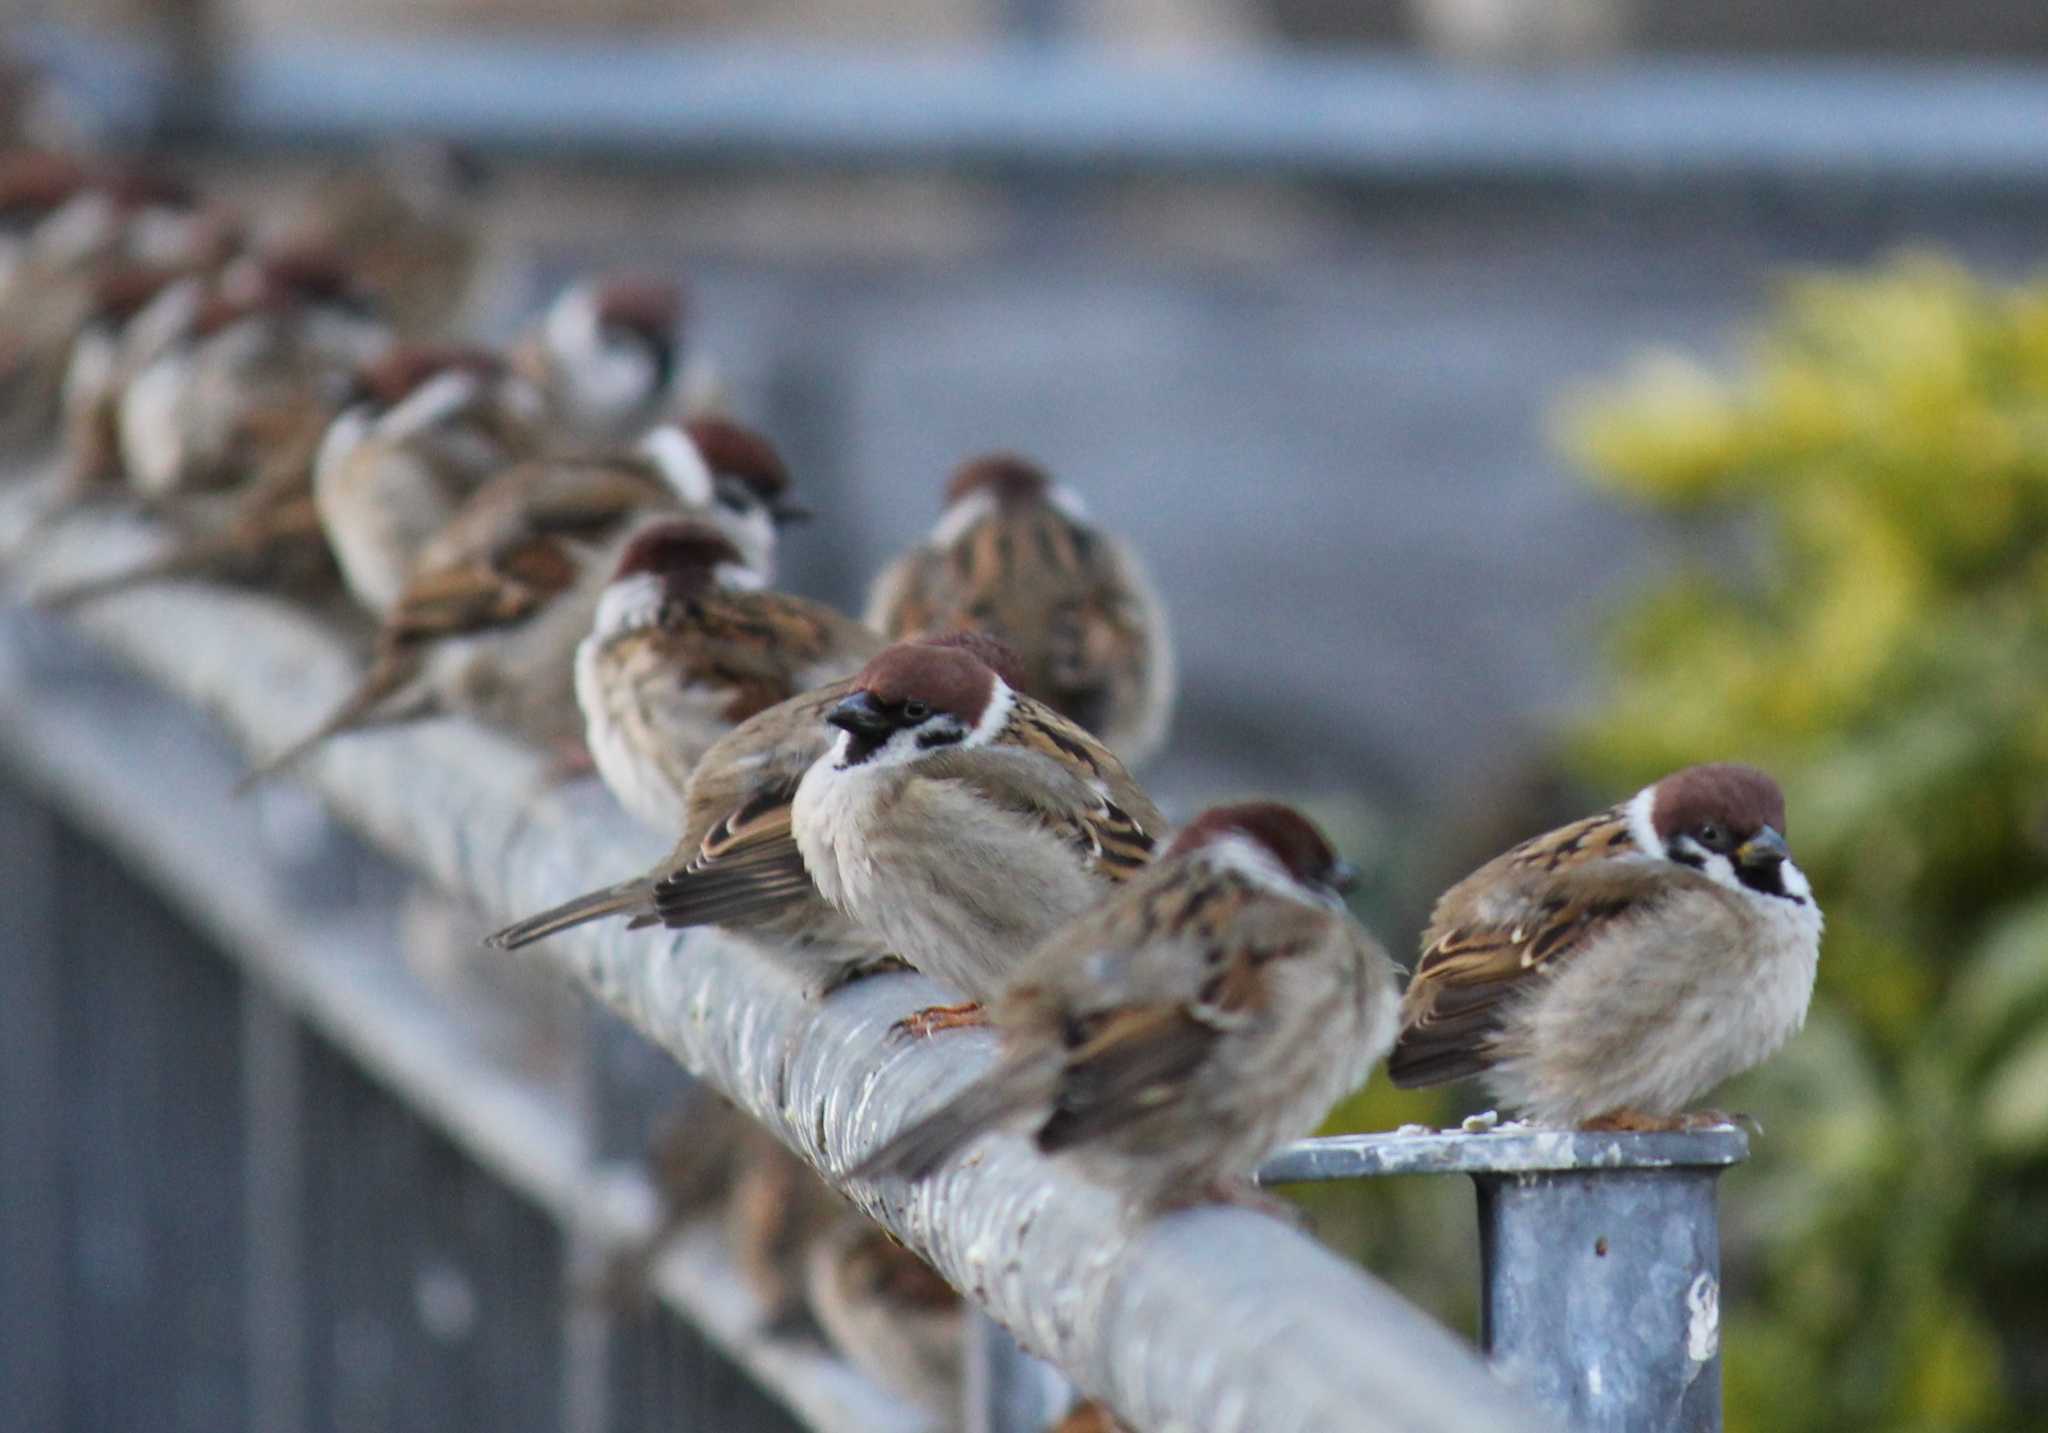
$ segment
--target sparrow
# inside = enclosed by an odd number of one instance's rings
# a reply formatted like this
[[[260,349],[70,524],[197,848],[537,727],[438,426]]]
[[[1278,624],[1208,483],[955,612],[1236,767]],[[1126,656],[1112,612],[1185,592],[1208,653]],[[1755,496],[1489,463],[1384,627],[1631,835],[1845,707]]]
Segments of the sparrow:
[[[849,1363],[879,1385],[941,1419],[957,1418],[963,1406],[965,1320],[963,1300],[931,1267],[868,1218],[849,1213],[811,1240],[805,1256],[805,1288],[810,1311],[829,1341]]]
[[[119,404],[129,382],[175,342],[188,335],[200,316],[211,274],[233,257],[233,237],[223,230],[220,244],[183,265],[167,267],[118,262],[104,267],[92,278],[90,303],[69,351],[61,394],[64,471],[61,500],[67,505],[125,491],[120,449]]]
[[[1056,928],[1098,903],[1145,868],[1165,827],[1164,818],[1112,753],[1079,726],[1019,691],[969,650],[908,641],[881,652],[854,680],[854,689],[824,713],[836,733],[830,751],[806,770],[791,803],[789,829],[767,841],[749,840],[686,873],[692,883],[730,888],[726,899],[751,905],[782,900],[791,888],[806,881],[884,949],[978,1003],[1002,990],[1022,958]],[[921,1011],[906,1027],[925,1032],[980,1020],[972,1004]]]
[[[1395,1085],[1412,1088],[1477,1075],[1502,1107],[1546,1124],[1640,1129],[1689,1127],[1702,1121],[1681,1114],[1696,1096],[1769,1057],[1802,1026],[1815,979],[1823,920],[1811,888],[1787,849],[1784,798],[1774,779],[1751,766],[1717,763],[1683,769],[1644,789],[1628,801],[1519,844],[1451,888],[1437,903],[1402,1008],[1401,1031],[1388,1066]]]
[[[458,712],[536,744],[567,748],[576,743],[583,727],[573,694],[575,649],[592,625],[603,588],[631,537],[648,519],[691,509],[709,515],[740,549],[758,541],[762,563],[772,563],[773,526],[756,533],[754,505],[730,515],[714,496],[727,481],[750,495],[756,491],[750,476],[733,474],[719,464],[774,453],[760,435],[724,423],[698,446],[696,426],[655,430],[645,457],[532,460],[489,481],[425,547],[383,624],[370,670],[354,692],[312,733],[251,773],[253,780],[280,770],[329,737],[355,728]]]
[[[1357,878],[1311,822],[1288,806],[1252,802],[1210,808],[1189,824],[1159,858],[1107,901],[1063,926],[1023,960],[990,1012],[1003,1049],[995,1068],[860,1162],[852,1177],[922,1179],[976,1137],[992,1129],[1022,1126],[1044,1154],[1068,1156],[1083,1175],[1148,1209],[1209,1197],[1241,1200],[1253,1169],[1275,1146],[1311,1133],[1338,1100],[1358,1088],[1393,1043],[1400,997],[1394,964],[1344,907],[1343,893]]]
[[[762,890],[749,878],[755,870],[750,853],[764,852],[771,870],[786,863],[793,801],[804,773],[830,750],[838,731],[827,723],[829,712],[856,689],[854,677],[788,699],[749,718],[712,744],[695,766],[686,785],[681,836],[673,851],[646,874],[576,897],[496,932],[487,941],[502,949],[515,949],[592,920],[618,915],[628,916],[629,929],[657,925],[678,929],[715,924],[794,964],[818,995],[890,959],[887,951],[867,938],[808,881],[776,877]],[[928,644],[966,649],[998,672],[1014,671],[1012,653],[982,634],[952,634]]]
[[[95,280],[104,268],[138,264],[171,267],[194,265],[235,241],[233,223],[217,212],[192,208],[188,190],[141,171],[89,175],[48,211],[37,211],[37,199],[63,190],[61,183],[37,195],[0,199],[20,224],[15,241],[0,245],[0,440],[12,446],[43,439],[60,419],[62,384],[73,344],[92,309]]]
[[[870,594],[867,620],[891,639],[963,629],[988,631],[1018,649],[1025,668],[1024,690],[1092,733],[1134,765],[1152,756],[1163,743],[1174,699],[1175,667],[1165,612],[1146,570],[1125,544],[1090,524],[1079,498],[1025,458],[995,453],[962,464],[947,485],[943,515],[925,543],[896,560],[879,576]]]
[[[715,376],[701,360],[684,361],[686,296],[680,283],[660,277],[612,275],[582,280],[563,291],[514,351],[513,362],[548,396],[555,419],[586,440],[609,443],[640,431],[671,407],[686,417],[710,416],[722,407]]]
[[[734,1171],[722,1212],[722,1225],[735,1264],[763,1310],[763,1325],[787,1328],[804,1310],[806,1254],[817,1238],[849,1213],[851,1205],[806,1164],[759,1125],[750,1122],[736,1143],[724,1152]]]
[[[1082,1400],[1073,1405],[1049,1433],[1131,1433],[1127,1425],[1118,1420],[1106,1406],[1094,1400]]]
[[[872,631],[819,602],[763,589],[762,580],[714,523],[703,519],[679,518],[648,524],[628,545],[599,602],[594,627],[576,651],[575,684],[589,749],[601,777],[630,814],[656,830],[675,832],[684,828],[688,777],[710,746],[739,723],[784,700],[851,675],[886,644]]]
[[[487,177],[474,156],[459,147],[443,143],[414,141],[387,146],[367,163],[353,163],[324,174],[278,225],[276,242],[285,248],[321,248],[340,254],[401,336],[428,339],[448,332],[472,289],[481,249],[478,198]]]
[[[342,595],[341,576],[321,524],[312,489],[313,458],[333,413],[309,394],[297,402],[253,410],[243,422],[253,451],[262,454],[250,479],[233,494],[224,512],[176,524],[175,535],[163,550],[131,566],[39,594],[36,602],[47,610],[65,610],[102,597],[167,580],[198,579],[278,593],[327,609]]]
[[[161,502],[180,494],[229,486],[246,476],[258,456],[242,421],[255,409],[289,401],[313,387],[343,388],[347,373],[389,343],[389,331],[373,314],[368,300],[333,255],[288,252],[232,266],[206,296],[188,328],[131,379],[121,397],[118,418],[121,460],[132,486],[146,501]]]
[[[365,610],[379,617],[390,611],[422,549],[490,478],[539,452],[545,408],[538,392],[488,349],[400,344],[359,368],[313,462],[312,488],[320,518],[352,594]]]

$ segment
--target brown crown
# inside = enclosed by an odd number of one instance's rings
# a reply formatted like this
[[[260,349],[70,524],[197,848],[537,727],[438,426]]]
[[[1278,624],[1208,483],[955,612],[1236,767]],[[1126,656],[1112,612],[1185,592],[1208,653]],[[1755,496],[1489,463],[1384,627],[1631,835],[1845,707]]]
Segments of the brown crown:
[[[142,265],[122,265],[104,272],[93,283],[92,312],[95,317],[125,323],[188,271],[179,268]]]
[[[495,378],[505,370],[502,358],[488,349],[455,345],[401,344],[390,347],[358,371],[358,387],[378,404],[387,407],[396,404],[432,377],[448,371],[466,371],[487,379]]]
[[[686,313],[685,293],[681,284],[671,280],[647,277],[623,277],[607,280],[595,292],[595,310],[600,323],[624,327],[644,336],[653,344],[671,343]]]
[[[968,460],[957,469],[945,488],[945,503],[950,505],[976,493],[991,493],[1002,503],[1042,501],[1050,488],[1051,480],[1043,470],[1028,460],[1012,453],[995,453]]]
[[[924,645],[965,651],[996,673],[1012,689],[1021,692],[1026,690],[1028,682],[1021,653],[1007,641],[988,633],[974,630],[959,630],[938,635],[924,636],[914,639]]]
[[[1652,807],[1652,822],[1660,840],[1668,841],[1677,834],[1710,822],[1720,825],[1738,841],[1746,840],[1767,826],[1785,836],[1785,806],[1782,792],[1774,778],[1754,767],[1730,762],[1689,767],[1659,781]]]
[[[34,215],[54,208],[86,187],[89,177],[83,165],[68,156],[37,150],[16,150],[0,154],[0,215]]]
[[[740,565],[744,558],[733,545],[713,524],[687,519],[654,522],[635,535],[623,550],[613,577],[614,581],[645,573],[659,577],[669,591],[683,596],[709,591],[718,565]]]
[[[686,432],[713,473],[743,480],[766,501],[771,502],[785,494],[791,482],[785,464],[770,442],[759,432],[725,418],[696,418],[684,424]]]
[[[1255,802],[1213,807],[1203,812],[1179,832],[1162,859],[1170,859],[1229,835],[1245,836],[1265,848],[1293,878],[1305,884],[1331,884],[1338,864],[1336,854],[1317,827],[1293,808],[1275,802]]]
[[[970,724],[980,718],[993,692],[997,673],[964,647],[913,641],[895,644],[875,657],[856,679],[858,686],[884,705],[893,706],[920,700],[938,712],[946,712]]]

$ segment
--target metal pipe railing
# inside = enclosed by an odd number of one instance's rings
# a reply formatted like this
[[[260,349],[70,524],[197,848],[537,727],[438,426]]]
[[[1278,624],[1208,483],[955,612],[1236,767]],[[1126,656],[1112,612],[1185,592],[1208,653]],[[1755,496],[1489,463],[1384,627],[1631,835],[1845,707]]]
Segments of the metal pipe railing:
[[[1532,1429],[1545,1421],[1459,1341],[1362,1272],[1281,1223],[1241,1208],[1204,1209],[1135,1224],[1108,1198],[1014,1141],[992,1140],[979,1155],[910,1190],[853,1191],[865,1207],[1031,1349],[1142,1428],[1291,1429]],[[940,991],[915,976],[873,978],[814,1003],[757,953],[711,932],[676,938],[602,928],[550,943],[544,959],[575,977],[691,1070],[746,1108],[798,1152],[827,1170],[842,1167],[908,1115],[985,1068],[993,1042],[974,1032],[909,1047],[886,1039],[890,1025]],[[547,789],[544,759],[455,722],[340,741],[306,771],[333,810],[388,852],[494,912],[513,915],[648,862],[650,842],[593,791]],[[306,617],[255,597],[190,587],[169,587],[98,603],[78,620],[96,641],[160,685],[214,712],[254,750],[268,750],[311,722],[351,679],[347,645]],[[14,558],[13,578],[30,588],[128,561],[146,540],[132,525],[111,518],[70,524]],[[0,509],[0,550],[40,495],[15,491]],[[436,1059],[387,1031],[389,1060]],[[570,1180],[558,1156],[525,1176],[542,1183]],[[541,1154],[514,1148],[503,1157],[533,1164]]]

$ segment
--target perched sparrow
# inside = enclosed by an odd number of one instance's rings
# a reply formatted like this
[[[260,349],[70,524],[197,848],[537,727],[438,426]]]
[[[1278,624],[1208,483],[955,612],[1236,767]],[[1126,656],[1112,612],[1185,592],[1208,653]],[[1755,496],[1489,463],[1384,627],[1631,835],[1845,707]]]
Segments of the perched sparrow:
[[[965,628],[987,631],[1016,647],[1023,661],[1026,691],[1091,732],[1130,763],[1144,760],[1157,750],[1165,736],[1175,689],[1173,658],[1164,610],[1140,562],[1121,542],[1089,524],[1078,497],[1023,459],[1001,453],[969,461],[956,472],[946,490],[946,510],[926,543],[900,558],[879,576],[869,600],[868,622],[893,639]]]
[[[1403,1007],[1402,1030],[1388,1067],[1397,1086],[1423,1086],[1477,1074],[1501,1105],[1545,1123],[1667,1129],[1693,1098],[1774,1053],[1803,1023],[1816,973],[1822,919],[1808,882],[1789,857],[1782,793],[1770,776],[1746,765],[1718,764],[1679,770],[1620,805],[1522,843],[1467,877],[1438,900]]]
[[[601,776],[628,812],[652,828],[672,833],[684,829],[688,777],[710,745],[742,721],[796,695],[851,675],[886,644],[867,628],[820,603],[761,589],[761,578],[711,521],[680,518],[649,524],[627,547],[600,602],[593,631],[578,647],[575,692],[586,722],[586,741]]]
[[[591,920],[616,915],[629,916],[629,928],[660,924],[675,928],[718,925],[749,938],[769,953],[789,957],[805,975],[823,974],[822,992],[887,956],[808,882],[774,874],[785,865],[794,797],[805,772],[829,751],[838,734],[826,718],[856,687],[852,677],[792,698],[747,719],[709,747],[686,783],[681,839],[669,856],[645,875],[589,893],[516,923],[488,938],[500,948],[514,949]],[[1005,647],[979,634],[953,634],[930,645],[964,648],[1000,672],[1013,660]],[[768,868],[756,882],[755,851],[764,855]]]
[[[1157,809],[1106,747],[1047,706],[1021,694],[969,651],[913,642],[891,647],[873,660],[824,719],[839,730],[830,753],[807,770],[792,802],[789,830],[769,844],[749,841],[692,868],[689,881],[729,886],[731,900],[778,901],[797,882],[814,882],[818,892],[891,953],[978,1002],[999,992],[1032,947],[1145,868],[1166,825]],[[927,1030],[965,1021],[969,1007],[927,1011],[911,1022]]]
[[[728,480],[752,495],[752,480],[720,469],[721,442],[744,435],[750,455],[772,451],[760,436],[722,424],[703,449],[679,428],[656,430],[647,459],[541,459],[518,466],[486,484],[426,547],[383,625],[373,666],[358,689],[317,730],[258,770],[257,776],[276,771],[331,735],[356,727],[460,712],[538,744],[568,747],[580,738],[582,725],[573,694],[575,648],[590,629],[607,579],[636,529],[651,518],[694,509],[710,516],[739,548],[757,541],[764,563],[772,561],[773,527],[755,532],[754,509],[728,514],[715,495]]]
[[[235,492],[225,514],[186,524],[165,549],[135,565],[38,595],[39,605],[55,611],[160,581],[196,578],[279,593],[323,605],[341,598],[341,577],[320,522],[312,491],[313,456],[333,413],[308,396],[295,404],[255,410],[244,420],[253,450],[262,454],[249,481]]]
[[[612,276],[574,283],[551,304],[537,328],[515,349],[514,362],[547,394],[555,416],[589,441],[616,441],[642,429],[665,410],[677,405],[686,416],[706,416],[723,405],[715,401],[716,379],[700,361],[684,367],[682,355],[686,306],[682,285],[667,279]]]
[[[764,1323],[783,1327],[803,1312],[806,1254],[816,1239],[849,1213],[850,1205],[809,1166],[758,1125],[751,1122],[736,1144],[725,1152],[735,1172],[723,1213],[724,1232],[736,1266],[764,1310]]]
[[[873,1381],[942,1419],[957,1418],[963,1407],[965,1319],[962,1299],[931,1267],[873,1222],[857,1214],[848,1214],[811,1242],[806,1254],[806,1292],[814,1319],[840,1354]]]
[[[392,608],[423,548],[490,478],[539,451],[543,406],[538,393],[488,350],[398,344],[358,370],[347,399],[321,445],[313,467],[313,488],[323,526],[353,595],[366,610],[380,617]]]
[[[283,254],[231,268],[207,297],[188,330],[136,374],[123,393],[118,416],[122,465],[138,494],[156,502],[184,493],[228,486],[246,477],[258,457],[242,421],[255,409],[288,402],[316,385],[343,386],[346,373],[388,344],[389,335],[347,273],[330,255]]]
[[[1104,904],[1064,925],[1020,965],[991,1011],[1004,1049],[996,1068],[863,1161],[854,1175],[924,1177],[978,1134],[1021,1124],[1046,1154],[1069,1153],[1085,1174],[1147,1208],[1230,1192],[1276,1144],[1311,1133],[1335,1101],[1362,1084],[1393,1041],[1399,997],[1395,966],[1345,909],[1340,894],[1352,875],[1313,825],[1286,806],[1253,803],[1210,809],[1185,828],[1161,857]]]
[[[354,163],[324,176],[281,223],[279,243],[286,248],[319,247],[341,255],[401,335],[423,337],[447,333],[470,291],[480,250],[476,196],[485,176],[473,157],[458,147],[440,143],[409,142],[386,147],[368,163]]]
[[[12,445],[42,439],[58,421],[64,377],[72,346],[92,310],[95,284],[101,269],[136,264],[177,267],[197,263],[233,239],[221,216],[191,208],[187,191],[142,174],[93,175],[52,209],[38,214],[34,195],[0,196],[13,215],[37,214],[14,243],[0,245],[0,440]]]
[[[62,390],[65,500],[71,502],[116,492],[125,479],[119,447],[119,404],[128,383],[173,344],[189,334],[201,314],[209,271],[231,256],[225,247],[187,266],[163,267],[121,263],[108,266],[92,280],[90,305],[69,353]]]

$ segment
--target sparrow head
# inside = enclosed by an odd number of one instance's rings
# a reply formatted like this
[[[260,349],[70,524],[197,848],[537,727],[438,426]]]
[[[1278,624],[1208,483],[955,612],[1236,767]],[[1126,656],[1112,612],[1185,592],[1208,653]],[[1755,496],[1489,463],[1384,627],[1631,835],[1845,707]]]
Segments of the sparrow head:
[[[1178,833],[1161,860],[1168,860],[1193,852],[1214,850],[1240,856],[1249,851],[1258,867],[1251,874],[1270,879],[1274,867],[1294,884],[1331,903],[1341,903],[1343,895],[1357,884],[1358,870],[1339,857],[1318,828],[1293,808],[1273,802],[1251,802],[1213,807],[1200,814]]]
[[[613,277],[603,282],[596,290],[593,303],[599,340],[608,346],[639,347],[654,365],[656,390],[666,390],[673,380],[686,316],[686,299],[683,285],[671,279],[640,277]]]
[[[1027,681],[1021,654],[1007,641],[982,631],[964,629],[939,635],[922,636],[911,639],[923,645],[967,651],[997,674],[1013,690],[1023,691]]]
[[[996,452],[971,459],[958,466],[945,487],[944,510],[933,541],[945,546],[990,515],[1035,506],[1051,506],[1075,522],[1086,521],[1086,508],[1072,490],[1054,482],[1040,466],[1014,453]]]
[[[828,711],[824,720],[841,731],[834,762],[841,769],[861,765],[877,767],[907,763],[949,747],[986,745],[1000,731],[1014,699],[1010,688],[989,666],[965,648],[912,641],[895,644],[874,658],[855,680],[855,689]]]
[[[86,188],[91,178],[85,166],[71,156],[35,149],[22,149],[0,154],[0,232],[23,232]]]
[[[640,449],[687,505],[705,511],[765,580],[771,579],[779,526],[808,517],[808,513],[788,499],[789,474],[782,460],[768,439],[753,430],[726,419],[702,418],[657,425],[641,442]]]
[[[603,637],[655,625],[667,604],[684,603],[719,589],[759,589],[760,576],[747,566],[738,548],[711,522],[686,518],[662,518],[640,528],[624,548],[600,602],[594,629]]]
[[[681,286],[669,279],[620,276],[588,279],[570,286],[551,304],[537,335],[560,399],[572,421],[588,429],[616,429],[660,402],[674,380],[681,344],[684,298]]]
[[[485,348],[445,344],[396,343],[356,370],[351,389],[351,401],[367,402],[382,410],[393,408],[443,374],[464,374],[480,384],[494,381],[507,370],[500,356]]]
[[[1757,768],[1731,762],[1693,766],[1672,774],[1640,793],[1631,804],[1630,818],[1639,846],[1699,871],[1724,886],[1805,904],[1811,899],[1811,887],[1791,859],[1785,836],[1786,819],[1783,793],[1774,779]]]

